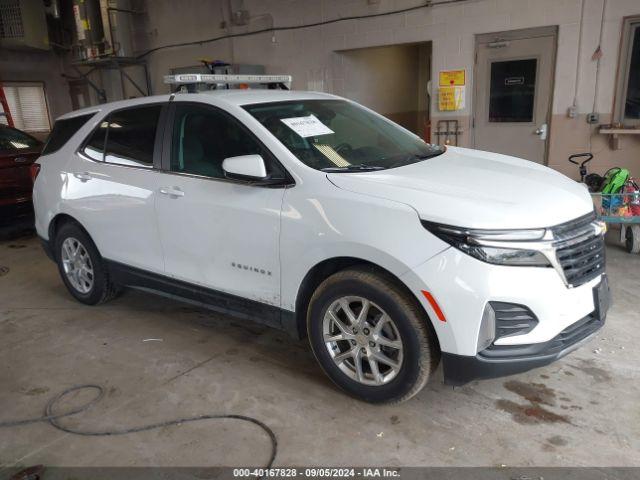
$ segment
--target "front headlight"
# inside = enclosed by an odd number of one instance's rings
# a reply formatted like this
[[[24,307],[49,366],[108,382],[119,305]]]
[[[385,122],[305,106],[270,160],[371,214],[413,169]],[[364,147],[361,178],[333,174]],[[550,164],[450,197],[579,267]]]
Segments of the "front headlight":
[[[443,225],[422,221],[423,226],[432,233],[454,247],[473,257],[485,262],[498,265],[523,266],[552,267],[547,258],[541,251],[526,248],[526,243],[539,241],[543,239],[546,233],[546,229],[493,230],[467,229]],[[501,247],[488,245],[492,242],[501,242]],[[510,242],[514,245],[512,247],[502,246]]]

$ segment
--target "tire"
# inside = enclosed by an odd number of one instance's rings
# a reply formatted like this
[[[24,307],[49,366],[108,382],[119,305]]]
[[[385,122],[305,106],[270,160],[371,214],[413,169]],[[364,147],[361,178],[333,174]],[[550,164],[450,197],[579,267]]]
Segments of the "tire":
[[[629,253],[640,253],[640,225],[632,225],[626,227],[625,244],[626,248]]]
[[[315,356],[323,370],[337,386],[352,396],[371,403],[400,403],[414,396],[422,389],[437,366],[440,357],[436,339],[428,319],[415,298],[398,286],[395,280],[387,275],[364,267],[340,271],[326,279],[315,291],[310,301],[307,316],[307,325],[310,343]],[[361,315],[368,300],[369,304],[366,322],[360,323]],[[344,308],[345,303],[353,317],[358,317],[354,323],[348,323],[349,316]],[[325,343],[325,335],[330,338],[339,340]],[[383,321],[385,313],[391,321]],[[356,366],[356,362],[362,366],[359,370]],[[377,361],[384,358],[385,362]]]
[[[56,234],[54,244],[54,253],[59,272],[63,282],[73,297],[82,303],[89,305],[96,305],[110,300],[118,294],[119,288],[110,280],[109,273],[94,243],[89,236],[79,225],[69,222],[61,226]],[[77,252],[84,255],[77,255],[76,259],[80,256],[86,259],[84,263],[91,268],[91,272],[85,271],[81,278],[67,273],[66,268],[70,268],[69,264],[75,263],[64,250],[66,246],[77,247]],[[79,270],[74,265],[72,270]]]

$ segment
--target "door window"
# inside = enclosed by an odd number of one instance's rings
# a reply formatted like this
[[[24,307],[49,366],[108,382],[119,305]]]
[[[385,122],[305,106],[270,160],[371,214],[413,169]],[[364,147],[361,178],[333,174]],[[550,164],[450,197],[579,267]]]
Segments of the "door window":
[[[258,154],[262,156],[267,166],[267,171],[271,178],[284,178],[284,172],[277,162],[271,160],[270,154],[255,138],[250,132],[228,114],[207,106],[194,104],[176,104],[173,128],[173,141],[170,170],[174,172],[184,173],[216,178],[224,178],[222,164],[225,158],[243,155]]]
[[[158,105],[131,108],[115,112],[109,115],[106,120],[107,125],[102,124],[98,131],[105,127],[107,131],[104,161],[108,163],[149,168],[153,167],[153,157],[157,125],[162,107]],[[100,135],[95,141],[100,144]]]
[[[537,66],[537,59],[499,61],[491,63],[491,73],[489,107],[489,122],[534,122],[534,106]]]
[[[101,122],[97,129],[93,132],[83,147],[83,153],[95,161],[104,161],[104,150],[108,126],[109,122],[105,120]]]

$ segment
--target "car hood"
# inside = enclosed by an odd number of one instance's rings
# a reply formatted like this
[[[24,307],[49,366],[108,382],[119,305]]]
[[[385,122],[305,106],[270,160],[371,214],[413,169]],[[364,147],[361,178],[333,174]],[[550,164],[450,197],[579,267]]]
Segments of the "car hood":
[[[551,169],[529,161],[498,154],[454,147],[449,147],[445,153],[430,159],[402,167],[379,171],[356,173],[331,173],[326,176],[335,186],[349,191],[408,204],[416,210],[421,219],[439,223],[472,228],[533,228],[554,226],[593,211],[593,205],[586,187]]]

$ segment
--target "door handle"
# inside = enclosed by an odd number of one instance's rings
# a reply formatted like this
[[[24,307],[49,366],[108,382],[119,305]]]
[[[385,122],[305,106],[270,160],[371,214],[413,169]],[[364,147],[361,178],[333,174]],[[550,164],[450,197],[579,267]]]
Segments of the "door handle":
[[[28,160],[28,158],[26,157],[15,157],[14,160],[15,163],[26,163]]]
[[[538,135],[541,140],[546,140],[547,138],[548,129],[548,125],[545,123],[535,130],[534,134]]]
[[[85,182],[91,179],[93,177],[87,172],[84,172],[80,173],[75,173],[73,174],[75,178],[79,179],[80,181]]]
[[[162,187],[158,190],[161,194],[176,198],[184,196],[184,192],[177,187]]]

